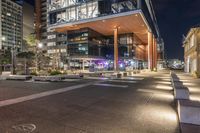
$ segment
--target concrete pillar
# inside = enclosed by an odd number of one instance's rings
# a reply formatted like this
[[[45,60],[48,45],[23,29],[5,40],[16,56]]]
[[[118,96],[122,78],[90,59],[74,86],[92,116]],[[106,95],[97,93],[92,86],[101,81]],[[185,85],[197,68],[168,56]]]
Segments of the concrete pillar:
[[[157,42],[155,38],[155,54],[154,55],[155,59],[154,57],[155,63],[155,67],[157,70],[157,54],[158,56],[157,49]]]
[[[118,56],[118,27],[114,29],[114,71],[118,71],[119,70],[118,59],[119,61]]]
[[[157,44],[156,39],[157,38],[153,37],[153,69],[156,68],[157,68]]]
[[[150,32],[148,32],[148,69],[153,70],[153,34]]]

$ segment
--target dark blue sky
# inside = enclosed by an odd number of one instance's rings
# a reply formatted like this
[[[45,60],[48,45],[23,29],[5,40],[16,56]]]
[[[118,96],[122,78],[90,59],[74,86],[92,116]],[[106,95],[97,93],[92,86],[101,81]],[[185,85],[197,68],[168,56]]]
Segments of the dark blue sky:
[[[166,52],[167,58],[171,59],[172,58],[176,58],[183,59],[183,57],[182,38],[183,34],[186,34],[190,27],[199,23],[200,23],[200,9],[199,4],[200,6],[200,0],[152,0],[154,7],[159,27],[160,31],[165,43]],[[33,5],[35,0],[24,0]]]
[[[200,0],[152,0],[155,10],[159,27],[161,32],[161,34],[165,42],[166,53],[168,58],[176,58],[183,59],[183,53],[182,42],[183,34],[186,34],[191,26],[193,26],[199,23],[200,23]]]
[[[34,5],[35,0],[23,0],[25,1],[33,5]]]

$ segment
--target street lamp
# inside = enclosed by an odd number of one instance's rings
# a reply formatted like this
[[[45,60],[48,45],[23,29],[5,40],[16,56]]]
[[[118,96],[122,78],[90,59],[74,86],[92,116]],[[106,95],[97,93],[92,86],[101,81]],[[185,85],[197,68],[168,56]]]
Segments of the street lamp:
[[[15,67],[16,63],[15,65],[16,61],[15,63],[16,51],[16,23],[14,23],[13,26],[14,31],[13,36],[13,44],[11,50],[11,55],[12,67],[11,72],[14,76],[15,72],[15,69],[16,65]]]

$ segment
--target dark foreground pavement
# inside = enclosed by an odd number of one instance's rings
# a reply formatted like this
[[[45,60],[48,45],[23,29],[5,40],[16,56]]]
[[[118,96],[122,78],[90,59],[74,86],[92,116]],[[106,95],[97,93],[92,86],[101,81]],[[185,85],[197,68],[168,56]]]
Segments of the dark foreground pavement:
[[[175,110],[175,104],[173,101],[172,89],[170,83],[169,73],[163,73],[146,73],[140,76],[136,76],[135,78],[123,80],[107,80],[99,82],[95,80],[68,81],[60,83],[37,83],[37,84],[20,81],[0,81],[0,97],[2,106],[0,108],[0,133],[179,133],[179,128],[176,111]],[[20,97],[38,94],[44,92],[57,90],[64,87],[68,89],[73,86],[81,85],[86,83],[87,85],[70,91],[66,91],[42,97],[24,101],[6,106],[3,106],[4,100],[13,99]]]

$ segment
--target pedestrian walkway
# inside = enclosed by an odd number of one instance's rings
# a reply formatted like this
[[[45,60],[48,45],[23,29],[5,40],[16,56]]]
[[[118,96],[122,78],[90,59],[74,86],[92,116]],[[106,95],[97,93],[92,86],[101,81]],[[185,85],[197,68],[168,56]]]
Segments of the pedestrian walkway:
[[[141,76],[132,77],[132,79],[116,79],[98,80],[94,79],[86,80],[85,79],[74,82],[54,82],[47,84],[37,84],[20,81],[6,81],[0,84],[0,90],[4,91],[9,89],[13,91],[6,91],[9,93],[18,93],[16,92],[23,93],[29,90],[34,90],[34,94],[31,91],[30,95],[17,95],[21,97],[9,98],[12,96],[7,96],[6,99],[0,100],[0,133],[10,132],[9,133],[19,132],[15,129],[22,128],[34,129],[33,133],[81,133],[79,132],[88,133],[179,133],[179,126],[172,92],[172,88],[170,84],[169,72],[164,73],[160,72],[149,72],[147,73],[142,73]],[[131,82],[124,82],[126,81],[133,81]],[[1,94],[8,94],[6,93],[0,93]]]

